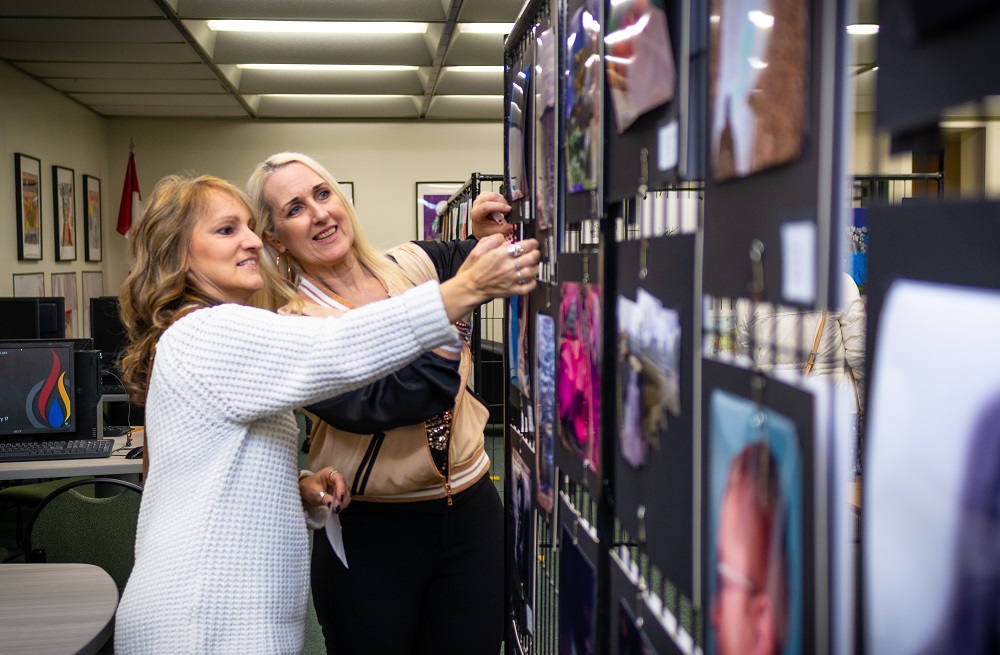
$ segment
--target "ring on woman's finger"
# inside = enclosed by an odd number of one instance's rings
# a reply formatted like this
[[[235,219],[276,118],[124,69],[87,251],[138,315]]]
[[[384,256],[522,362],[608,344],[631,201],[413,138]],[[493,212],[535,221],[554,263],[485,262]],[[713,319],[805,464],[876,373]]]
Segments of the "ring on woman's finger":
[[[520,243],[513,243],[507,250],[508,254],[515,259],[524,253],[523,248]]]
[[[517,271],[516,269],[516,280],[518,285],[524,285],[525,281],[519,268]]]
[[[324,491],[320,491],[318,495],[318,502],[322,502],[325,497],[328,494]]]
[[[514,258],[514,263],[515,271],[520,271],[521,269],[518,258]]]
[[[328,475],[328,479],[332,480],[334,475],[338,473],[338,471],[337,469],[333,469]]]

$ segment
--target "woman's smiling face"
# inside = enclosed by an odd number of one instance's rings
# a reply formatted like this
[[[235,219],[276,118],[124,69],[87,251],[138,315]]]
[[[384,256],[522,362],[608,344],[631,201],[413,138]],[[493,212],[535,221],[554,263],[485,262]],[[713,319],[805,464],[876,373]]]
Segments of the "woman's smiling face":
[[[204,207],[194,226],[189,244],[186,266],[187,276],[193,286],[209,296],[221,301],[248,304],[253,293],[264,286],[258,265],[262,243],[253,230],[252,217],[244,204],[229,194],[213,189],[205,199]]]
[[[350,255],[354,236],[349,218],[343,205],[329,183],[309,167],[299,162],[293,162],[279,168],[268,177],[264,185],[264,197],[271,209],[275,226],[275,246],[280,251],[290,253],[306,271],[345,263]]]

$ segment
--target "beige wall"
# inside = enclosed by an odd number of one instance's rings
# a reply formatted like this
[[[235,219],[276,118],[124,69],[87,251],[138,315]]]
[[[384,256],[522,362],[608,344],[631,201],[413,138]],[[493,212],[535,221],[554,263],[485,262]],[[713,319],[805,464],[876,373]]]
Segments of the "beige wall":
[[[120,194],[130,139],[134,140],[138,175],[144,197],[163,175],[184,171],[216,174],[243,187],[254,166],[269,155],[286,149],[308,153],[329,168],[337,179],[354,182],[355,205],[367,235],[376,246],[385,248],[416,237],[415,185],[419,181],[466,181],[473,172],[500,174],[503,166],[503,131],[500,123],[375,123],[276,122],[241,120],[117,119],[108,122],[107,156],[111,163],[111,188]],[[111,278],[121,281],[126,266],[120,257],[110,265]],[[117,196],[111,209],[117,213]]]

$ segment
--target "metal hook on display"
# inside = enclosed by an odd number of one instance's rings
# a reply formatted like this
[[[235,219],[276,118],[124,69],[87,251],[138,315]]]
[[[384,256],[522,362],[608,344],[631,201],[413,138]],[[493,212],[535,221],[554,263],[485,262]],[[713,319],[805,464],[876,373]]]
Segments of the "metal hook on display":
[[[639,270],[638,275],[639,279],[645,281],[648,275],[647,260],[649,242],[647,238],[643,237],[640,241],[640,249]]]
[[[638,527],[637,550],[636,567],[638,574],[638,582],[635,607],[636,625],[637,628],[642,628],[644,623],[643,614],[644,599],[648,589],[645,578],[638,563],[641,557],[645,552],[646,539],[645,506],[640,504],[637,510]]]
[[[552,284],[545,284],[545,304],[547,310],[551,307],[551,298]]]
[[[647,148],[643,147],[640,150],[640,175],[638,189],[638,196],[645,201],[648,191],[648,152]]]
[[[762,300],[764,296],[765,286],[764,276],[763,257],[765,249],[763,243],[758,239],[754,239],[751,244],[749,255],[751,260],[752,268],[752,281],[750,289],[751,298],[756,301]]]
[[[582,281],[585,284],[589,284],[589,256],[586,254],[583,255],[582,264],[583,268]]]

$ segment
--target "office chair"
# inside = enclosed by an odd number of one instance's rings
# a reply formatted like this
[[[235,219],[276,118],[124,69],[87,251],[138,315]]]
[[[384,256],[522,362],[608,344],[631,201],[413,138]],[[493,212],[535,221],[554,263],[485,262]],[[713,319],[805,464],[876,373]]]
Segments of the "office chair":
[[[15,539],[15,545],[19,548],[23,548],[24,540],[24,526],[23,515],[29,515],[30,511],[35,509],[51,492],[71,481],[88,480],[93,476],[82,476],[49,480],[41,482],[14,485],[0,489],[0,506],[10,503],[16,508]]]
[[[96,478],[69,482],[51,493],[40,503],[31,516],[25,535],[25,562],[40,562],[88,563],[101,567],[113,578],[121,593],[133,568],[136,528],[142,488],[132,483],[110,478]],[[120,487],[119,493],[108,497],[87,497],[76,489],[85,485],[100,485],[104,492],[108,486]]]

